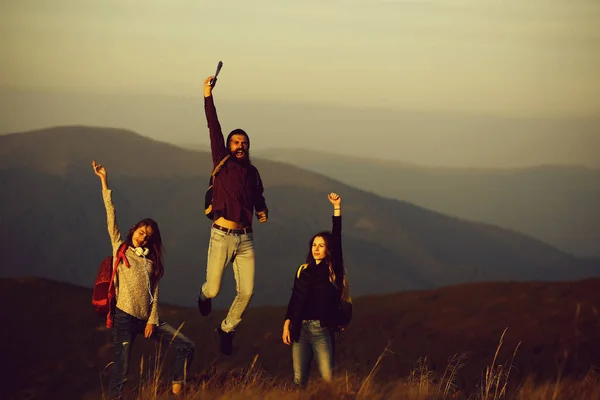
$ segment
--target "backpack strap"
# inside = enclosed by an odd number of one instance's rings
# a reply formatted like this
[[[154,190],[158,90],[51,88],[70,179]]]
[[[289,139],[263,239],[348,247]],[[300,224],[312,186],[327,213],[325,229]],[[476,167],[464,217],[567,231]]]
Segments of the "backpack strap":
[[[218,173],[225,163],[230,157],[229,153],[228,155],[225,156],[214,168],[211,175],[211,184],[214,183],[214,179],[217,173]]]
[[[127,249],[128,244],[129,243],[126,242],[122,243],[118,249],[116,256],[117,256],[114,262],[113,269],[113,273],[116,271],[117,267],[121,261],[129,268],[130,266],[129,262],[125,254]]]
[[[121,261],[130,269],[130,265],[125,253],[127,249],[128,242],[122,243],[117,251],[117,253],[112,270],[111,279],[109,283],[108,296],[108,307],[109,309],[106,318],[106,327],[111,328],[113,324],[112,317],[112,302],[114,297],[113,293],[115,289],[114,288],[114,282],[118,266]]]
[[[296,278],[299,278],[300,275],[303,270],[307,268],[308,264],[304,264],[300,265],[298,269],[296,274]]]

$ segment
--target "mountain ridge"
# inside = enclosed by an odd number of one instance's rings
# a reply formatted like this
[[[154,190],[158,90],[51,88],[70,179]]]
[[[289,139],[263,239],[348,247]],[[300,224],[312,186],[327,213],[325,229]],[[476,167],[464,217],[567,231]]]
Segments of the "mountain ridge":
[[[517,231],[539,239],[563,250],[580,256],[600,257],[600,171],[591,168],[553,165],[518,169],[475,169],[424,167],[384,161],[311,151],[288,151],[274,150],[270,152],[259,152],[260,156],[272,160],[279,160],[327,175],[346,184],[366,190],[387,198],[407,201],[425,208],[470,221],[484,222]]]
[[[434,111],[416,112],[405,110],[371,109],[361,104],[349,108],[293,102],[277,102],[242,100],[218,95],[218,108],[224,133],[241,126],[251,135],[255,150],[271,147],[288,146],[290,141],[314,149],[338,149],[344,153],[357,155],[372,154],[382,158],[401,159],[430,165],[459,166],[510,166],[536,164],[550,160],[562,164],[583,164],[600,167],[597,154],[600,149],[600,139],[597,134],[600,119],[594,116],[569,118],[492,116],[477,114],[449,114]],[[185,96],[171,96],[167,95],[66,92],[26,90],[1,87],[0,92],[0,132],[13,132],[59,125],[76,124],[123,127],[151,137],[175,143],[195,142],[208,145],[208,135],[204,134],[203,95]]]
[[[209,223],[201,209],[212,163],[209,153],[183,150],[176,146],[147,139],[135,133],[79,127],[59,128],[0,137],[0,188],[4,194],[0,220],[0,251],[7,255],[1,271],[3,276],[26,273],[86,285],[91,285],[97,264],[110,252],[99,184],[90,167],[93,157],[107,167],[115,205],[122,230],[137,220],[151,216],[159,222],[167,251],[164,299],[182,305],[193,304],[205,268]],[[308,247],[306,242],[313,233],[330,227],[330,210],[324,198],[329,191],[339,192],[344,197],[344,246],[349,278],[355,295],[429,288],[470,281],[540,279],[553,280],[576,279],[599,274],[598,260],[582,260],[533,238],[485,224],[468,222],[401,201],[386,199],[309,171],[282,163],[256,159],[264,183],[270,218],[268,224],[254,224],[257,265],[255,304],[283,304],[287,301],[294,271],[304,258]],[[216,301],[216,307],[229,304],[234,288],[230,270],[224,278],[223,292]]]

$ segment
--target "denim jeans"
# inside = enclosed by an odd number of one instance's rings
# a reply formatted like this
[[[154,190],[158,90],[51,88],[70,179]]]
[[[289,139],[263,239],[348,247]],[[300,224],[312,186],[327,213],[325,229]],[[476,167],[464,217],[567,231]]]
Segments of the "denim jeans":
[[[301,386],[305,386],[308,380],[311,361],[315,355],[320,374],[326,382],[331,382],[334,365],[334,336],[331,329],[322,327],[319,320],[303,320],[301,331],[298,342],[293,342],[292,347],[294,378],[294,383]]]
[[[253,233],[239,234],[227,233],[212,227],[208,251],[206,279],[201,288],[200,296],[204,299],[216,298],[220,290],[224,271],[230,262],[232,263],[237,293],[226,317],[221,324],[221,329],[225,332],[232,332],[240,322],[253,294],[255,267],[255,257],[253,239]]]
[[[115,355],[109,391],[110,391],[110,399],[118,399],[122,394],[124,385],[127,380],[131,350],[133,342],[138,334],[144,334],[146,322],[132,316],[117,308],[114,314],[114,322],[112,330]],[[190,365],[193,359],[195,344],[180,332],[175,336],[176,330],[171,326],[162,322],[155,328],[151,338],[162,342],[163,347],[173,346],[177,352],[173,370],[173,383],[184,383],[184,378],[188,374]]]

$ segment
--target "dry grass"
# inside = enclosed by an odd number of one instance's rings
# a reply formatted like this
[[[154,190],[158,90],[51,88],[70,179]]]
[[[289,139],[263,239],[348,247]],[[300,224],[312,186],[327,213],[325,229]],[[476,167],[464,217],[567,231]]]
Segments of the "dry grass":
[[[379,367],[381,361],[385,355],[389,354],[393,354],[389,349],[391,344],[391,340],[378,358],[375,364],[367,376],[362,383],[357,393],[357,397],[361,398],[367,396],[372,387],[375,375]]]
[[[292,385],[291,378],[287,381],[268,376],[260,366],[259,355],[255,355],[248,367],[228,370],[213,364],[204,372],[191,378],[180,398],[192,400],[217,399],[229,400],[246,399],[281,399],[285,400],[308,399],[333,399],[381,400],[385,399],[414,400],[500,400],[508,399],[521,400],[600,399],[600,368],[590,370],[584,378],[563,378],[563,372],[569,353],[565,348],[561,363],[557,363],[556,378],[552,381],[539,381],[531,377],[521,381],[512,374],[515,361],[521,342],[517,343],[508,360],[502,363],[499,358],[508,328],[504,328],[490,364],[483,369],[481,380],[473,392],[461,392],[457,384],[461,369],[467,362],[466,354],[456,354],[450,358],[441,376],[430,368],[427,355],[418,359],[407,377],[385,382],[377,381],[376,377],[386,356],[395,354],[390,350],[392,342],[388,343],[368,373],[364,377],[339,371],[331,384],[317,379],[310,382],[308,388],[300,389]],[[167,383],[162,383],[164,358],[159,345],[153,361],[148,363],[150,367],[145,371],[142,358],[139,371],[141,379],[137,389],[130,389],[129,398],[136,400],[157,400],[174,398]],[[575,314],[575,327],[580,311],[579,304]]]
[[[572,399],[600,399],[600,375],[597,368],[592,368],[584,378],[577,380],[567,379],[553,382],[537,383],[530,379],[526,380],[514,397],[517,400],[549,400]]]
[[[486,367],[484,379],[480,388],[480,400],[495,400],[505,398],[507,393],[507,387],[510,374],[513,368],[513,364],[514,358],[521,343],[517,344],[510,361],[504,364],[496,364],[498,354],[503,344],[503,341],[507,328],[505,328],[500,338],[494,357],[490,366]]]
[[[466,355],[457,353],[449,359],[447,367],[439,378],[428,366],[427,356],[417,360],[415,367],[406,378],[386,383],[378,383],[375,378],[382,360],[386,355],[393,354],[389,349],[391,342],[385,348],[368,374],[364,377],[341,374],[330,383],[317,380],[310,383],[306,389],[299,389],[291,383],[268,377],[260,367],[259,356],[255,356],[248,368],[225,370],[213,366],[207,373],[191,378],[180,399],[199,400],[218,399],[225,400],[258,399],[309,400],[326,399],[349,399],[372,400],[396,399],[403,400],[494,400],[505,399],[528,400],[600,399],[600,369],[593,369],[581,380],[560,379],[560,371],[556,380],[552,382],[536,382],[530,378],[516,386],[514,390],[509,391],[508,383],[520,343],[516,347],[510,359],[504,364],[497,364],[498,356],[503,344],[506,328],[501,336],[491,364],[484,371],[481,384],[474,393],[462,393],[457,389],[456,380],[466,362]],[[144,370],[144,360],[140,364],[140,376],[144,377],[135,391],[128,394],[130,399],[141,400],[152,400],[175,399],[170,393],[170,387],[165,383],[161,383],[164,359],[161,359],[161,349],[157,347],[157,354],[151,368]]]
[[[462,399],[479,397],[487,366],[491,366],[501,333],[509,325],[495,364],[508,365],[517,343],[521,340],[508,381],[506,399],[516,399],[519,387],[522,393],[546,393],[545,398],[562,399],[570,389],[575,393],[589,391],[589,396],[574,395],[575,400],[600,398],[581,382],[592,366],[600,363],[599,278],[576,282],[487,283],[356,299],[361,310],[338,347],[336,376],[340,379],[335,391],[356,394],[390,339],[395,340],[389,349],[396,354],[384,356],[369,380],[371,386],[366,397],[395,398],[401,393],[419,393],[407,381],[418,360],[427,356],[425,365],[433,372],[433,387],[421,391],[430,397],[455,396]],[[25,285],[11,280],[0,280],[4,295],[21,308],[6,308],[4,318],[19,329],[7,329],[0,351],[11,364],[3,373],[3,395],[8,399],[43,398],[96,400],[102,398],[99,374],[112,360],[112,333],[89,311],[89,290],[37,279]],[[287,389],[292,376],[290,348],[280,342],[280,317],[286,311],[279,307],[249,308],[247,322],[241,329],[234,358],[221,356],[218,350],[218,336],[212,330],[224,314],[217,311],[210,322],[199,318],[196,309],[175,308],[166,305],[160,310],[175,329],[183,320],[185,335],[199,345],[189,378],[190,390],[212,390],[220,396],[227,392],[214,376],[226,376],[234,368],[247,374],[246,387],[262,384],[265,392]],[[154,364],[155,342],[139,338],[132,349],[130,379],[126,388],[135,396],[142,386],[147,384]],[[168,348],[158,391],[162,394],[168,387],[174,352]],[[451,355],[465,351],[469,358],[452,376]],[[42,308],[28,300],[40,297],[53,298],[53,308]],[[108,366],[101,377],[106,388],[112,367]],[[37,334],[35,327],[39,324],[50,327],[44,335]],[[260,376],[248,372],[256,354],[260,355],[251,371],[263,371]],[[308,393],[320,383],[318,378],[309,382]],[[64,308],[71,310],[68,319],[63,312]],[[528,386],[524,386],[528,377],[533,378]]]
[[[321,381],[313,383],[303,390],[297,389],[291,384],[267,378],[259,369],[242,371],[216,371],[212,377],[204,381],[195,381],[189,384],[181,398],[191,400],[221,399],[225,400],[258,399],[281,399],[285,400],[318,399],[350,399],[373,400],[395,399],[402,400],[485,400],[480,392],[469,394],[456,391],[439,391],[440,381],[436,383],[431,371],[417,368],[411,375],[419,379],[403,379],[385,384],[371,382],[368,390],[358,394],[359,389],[363,386],[364,381],[356,377],[348,382],[345,377],[341,377],[328,384]],[[563,380],[559,383],[555,382],[537,383],[529,379],[517,390],[510,394],[506,392],[496,394],[498,399],[533,400],[589,399],[600,399],[600,380],[597,375],[590,373],[588,377],[578,381]],[[170,387],[161,385],[156,392],[150,387],[153,383],[147,382],[135,393],[131,394],[130,399],[141,400],[155,400],[170,399]]]

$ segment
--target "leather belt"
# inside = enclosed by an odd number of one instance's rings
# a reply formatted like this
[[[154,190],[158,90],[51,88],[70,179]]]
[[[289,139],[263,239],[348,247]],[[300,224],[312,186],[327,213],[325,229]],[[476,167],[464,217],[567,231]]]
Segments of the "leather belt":
[[[251,233],[253,232],[252,227],[243,228],[239,229],[232,229],[223,227],[215,223],[213,223],[211,227],[229,234],[234,234],[238,235]]]

